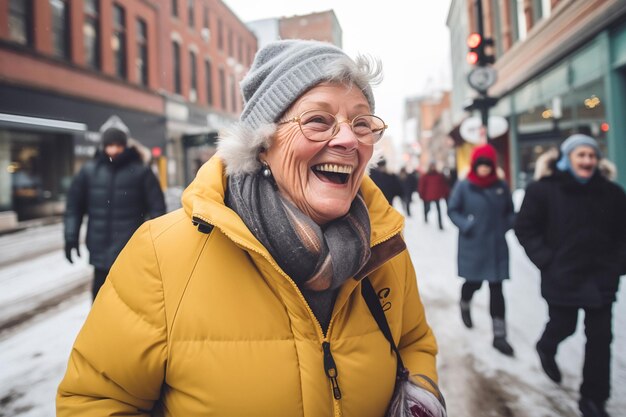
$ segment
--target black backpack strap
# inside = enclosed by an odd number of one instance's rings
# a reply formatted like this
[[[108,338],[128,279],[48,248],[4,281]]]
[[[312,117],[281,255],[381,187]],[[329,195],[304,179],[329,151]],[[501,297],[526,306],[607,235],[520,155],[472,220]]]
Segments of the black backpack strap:
[[[408,371],[404,366],[400,353],[393,339],[393,337],[378,297],[368,277],[364,277],[361,281],[361,293],[373,317],[374,318],[383,334],[389,342],[392,350],[396,354],[397,360],[397,378],[405,381],[408,376]]]
[[[367,275],[361,281],[361,293],[371,313],[383,334],[389,342],[392,350],[396,354],[397,362],[397,373],[396,375],[397,381],[406,381],[409,376],[409,371],[404,365],[399,350],[396,345],[394,340],[388,323],[378,297]],[[434,381],[426,375],[420,374],[414,375],[420,378],[431,386],[435,392],[437,397],[445,410],[446,408],[445,398]]]
[[[214,227],[214,226],[203,220],[197,217],[193,217],[192,220],[193,225],[196,226],[199,232],[205,234],[210,234]]]

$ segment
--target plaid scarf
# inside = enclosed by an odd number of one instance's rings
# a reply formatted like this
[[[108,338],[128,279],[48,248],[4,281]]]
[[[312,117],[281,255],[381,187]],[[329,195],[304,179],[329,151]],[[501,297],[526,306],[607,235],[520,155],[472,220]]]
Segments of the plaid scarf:
[[[357,194],[348,213],[344,216],[321,227],[280,194],[271,179],[258,175],[237,174],[229,177],[226,204],[237,213],[256,238],[265,246],[281,268],[297,284],[325,332],[329,323],[337,290],[348,278],[354,276],[370,258],[370,224],[367,208],[361,195]]]
[[[357,194],[348,213],[344,216],[321,227],[280,194],[272,182],[261,175],[241,175],[229,176],[227,205],[240,215],[243,221],[253,234],[267,249],[279,265],[294,281],[299,287],[307,290],[320,291],[337,288],[347,279],[355,274],[363,267],[370,257],[370,226],[367,208],[361,195]]]

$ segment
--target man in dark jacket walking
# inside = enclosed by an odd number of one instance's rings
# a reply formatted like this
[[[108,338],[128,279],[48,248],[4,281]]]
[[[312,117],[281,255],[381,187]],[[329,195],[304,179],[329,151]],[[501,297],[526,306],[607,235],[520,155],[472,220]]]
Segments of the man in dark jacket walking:
[[[377,167],[370,172],[370,177],[383,193],[390,205],[393,205],[393,201],[394,197],[402,195],[402,186],[399,177],[392,173],[387,172],[386,167],[386,161],[383,159],[378,162]]]
[[[97,152],[94,158],[86,163],[72,181],[68,195],[64,220],[65,250],[66,258],[72,263],[72,249],[79,255],[79,231],[85,214],[89,216],[87,230],[86,241],[89,252],[89,259],[95,270],[92,291],[94,300],[117,256],[135,231],[147,218],[155,218],[165,213],[165,205],[164,196],[156,177],[150,168],[143,163],[136,147],[128,145],[129,134],[128,129],[118,117],[114,116],[101,127],[101,136],[102,150]]]
[[[542,157],[537,161],[537,169],[551,166],[539,180],[529,185],[515,225],[515,233],[530,259],[541,271],[541,292],[548,305],[549,320],[536,346],[541,364],[548,377],[559,384],[562,377],[555,358],[559,344],[576,331],[579,309],[583,309],[586,340],[585,355],[579,405],[583,417],[608,417],[604,404],[610,395],[610,373],[612,330],[612,306],[616,298],[620,276],[626,273],[626,195],[620,186],[604,178],[598,170],[599,148],[594,139],[581,133],[569,137],[561,146],[561,153],[556,164],[557,155]]]

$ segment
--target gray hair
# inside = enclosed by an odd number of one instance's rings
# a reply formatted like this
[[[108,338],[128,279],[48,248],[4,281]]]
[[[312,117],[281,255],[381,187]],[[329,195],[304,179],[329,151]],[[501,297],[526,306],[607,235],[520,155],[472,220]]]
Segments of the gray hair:
[[[372,111],[374,111],[374,99],[372,95],[370,86],[379,84],[382,80],[382,65],[380,61],[368,55],[359,54],[354,61],[347,56],[340,56],[335,59],[325,62],[323,68],[324,77],[310,86],[304,91],[293,99],[280,115],[271,123],[260,123],[255,127],[241,121],[220,132],[217,148],[217,154],[225,163],[227,175],[242,173],[254,173],[261,169],[261,164],[258,158],[259,153],[263,150],[268,149],[271,145],[277,129],[276,123],[298,98],[316,85],[325,82],[334,83],[352,87],[356,86],[363,92],[370,104]],[[375,152],[376,158],[371,158],[374,163],[380,153]]]

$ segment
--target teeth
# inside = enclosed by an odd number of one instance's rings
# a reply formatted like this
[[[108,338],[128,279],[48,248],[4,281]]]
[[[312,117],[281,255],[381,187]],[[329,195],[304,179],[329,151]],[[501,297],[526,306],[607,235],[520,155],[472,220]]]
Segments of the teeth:
[[[319,171],[332,172],[334,173],[351,174],[353,170],[354,169],[350,166],[346,166],[334,164],[321,164],[314,167],[315,170]]]

